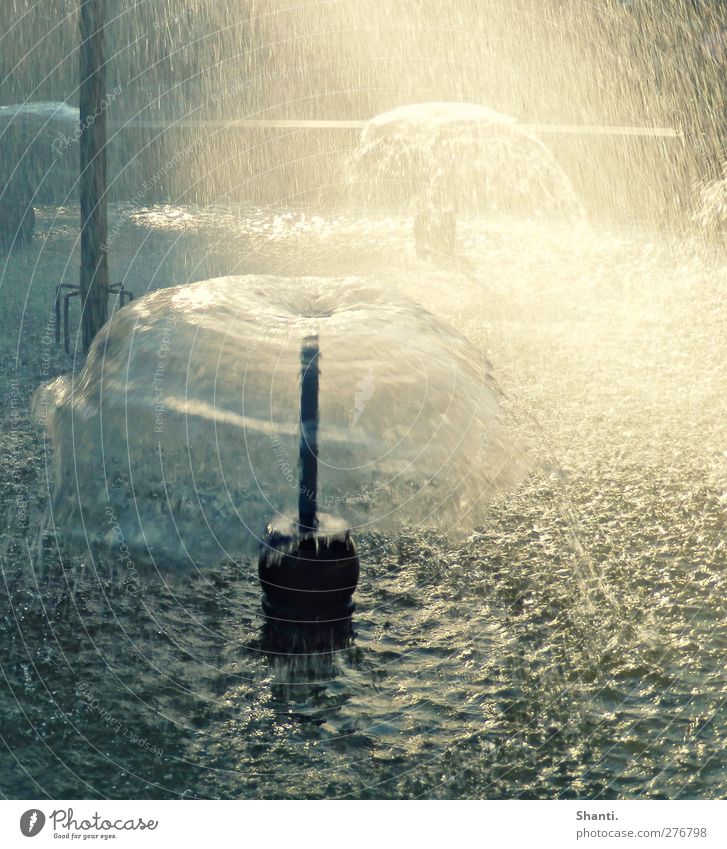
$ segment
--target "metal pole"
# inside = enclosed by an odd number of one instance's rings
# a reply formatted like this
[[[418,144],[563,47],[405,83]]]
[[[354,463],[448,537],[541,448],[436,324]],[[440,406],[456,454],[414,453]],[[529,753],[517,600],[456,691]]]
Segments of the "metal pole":
[[[93,339],[108,318],[107,195],[106,117],[104,103],[106,84],[106,66],[104,25],[106,0],[80,0],[80,109],[81,130],[80,147],[81,254],[80,289],[82,312],[82,335],[84,352],[88,350]]]
[[[299,523],[299,530],[303,533],[314,531],[318,524],[317,515],[318,434],[319,412],[319,349],[318,336],[314,335],[306,338],[301,351],[301,432],[300,455]]]

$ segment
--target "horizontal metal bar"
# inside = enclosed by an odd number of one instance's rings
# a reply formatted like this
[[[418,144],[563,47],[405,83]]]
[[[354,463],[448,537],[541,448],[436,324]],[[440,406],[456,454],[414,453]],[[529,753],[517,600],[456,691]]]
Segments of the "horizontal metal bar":
[[[564,125],[528,124],[518,126],[525,130],[537,133],[573,135],[590,135],[627,136],[669,138],[683,138],[683,132],[678,129],[667,127],[613,126],[585,125]]]
[[[272,119],[241,119],[233,120],[188,121],[183,120],[167,123],[155,121],[135,121],[109,126],[115,132],[127,129],[150,129],[159,131],[181,129],[198,129],[206,127],[217,130],[223,129],[272,129],[276,128],[297,129],[338,129],[359,130],[365,127],[368,122],[359,120]],[[669,127],[537,124],[515,124],[522,130],[541,134],[659,138],[684,138],[682,130]]]

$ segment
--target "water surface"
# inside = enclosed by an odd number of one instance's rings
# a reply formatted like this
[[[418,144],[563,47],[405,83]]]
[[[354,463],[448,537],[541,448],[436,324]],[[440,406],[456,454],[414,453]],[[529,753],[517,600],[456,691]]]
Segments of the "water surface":
[[[459,263],[436,265],[416,258],[408,217],[260,209],[122,206],[113,209],[112,227],[118,226],[112,275],[127,279],[138,295],[160,286],[234,273],[337,275],[342,267],[404,293],[454,326],[491,360],[517,435],[535,462],[531,474],[515,491],[497,500],[469,539],[455,545],[435,530],[361,534],[362,569],[352,643],[315,656],[278,654],[264,633],[253,563],[219,562],[206,574],[166,582],[142,572],[129,581],[129,563],[93,561],[87,553],[60,556],[51,527],[39,535],[48,497],[42,436],[29,423],[28,390],[69,365],[46,336],[52,281],[74,273],[75,210],[43,209],[32,251],[14,256],[2,267],[6,411],[2,559],[3,586],[0,783],[6,797],[190,797],[719,798],[727,792],[725,756],[725,507],[727,500],[725,257],[682,237],[627,230],[464,221],[459,225]]]

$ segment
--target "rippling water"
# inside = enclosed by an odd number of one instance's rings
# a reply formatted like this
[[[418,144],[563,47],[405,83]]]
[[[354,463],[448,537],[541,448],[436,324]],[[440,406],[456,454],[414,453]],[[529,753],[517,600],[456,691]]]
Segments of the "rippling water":
[[[27,462],[23,479],[8,483],[30,494],[25,525],[13,513],[4,546],[3,652],[1,787],[8,796],[391,797],[723,797],[727,789],[725,716],[727,436],[725,258],[678,236],[467,221],[459,227],[459,262],[439,267],[415,258],[410,219],[253,210],[119,207],[111,224],[119,224],[115,275],[127,274],[136,291],[227,273],[338,275],[367,273],[452,323],[491,359],[518,437],[536,462],[529,478],[495,503],[469,539],[456,546],[435,530],[358,536],[363,565],[352,639],[331,652],[284,654],[264,630],[253,563],[221,562],[208,573],[166,582],[143,572],[129,585],[125,566],[68,554],[60,561],[52,533],[36,542],[46,498],[43,464]],[[37,359],[22,367],[40,381],[48,278],[63,271],[75,233],[46,210],[35,256],[11,260],[2,280],[23,338],[39,340]],[[41,457],[40,438],[23,435],[29,455]]]

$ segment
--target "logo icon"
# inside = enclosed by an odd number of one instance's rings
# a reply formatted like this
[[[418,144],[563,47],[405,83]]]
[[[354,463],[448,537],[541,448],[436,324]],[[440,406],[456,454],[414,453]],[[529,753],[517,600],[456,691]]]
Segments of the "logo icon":
[[[22,814],[20,821],[20,830],[25,837],[33,837],[40,833],[45,824],[46,818],[42,811],[35,809],[31,809]]]

